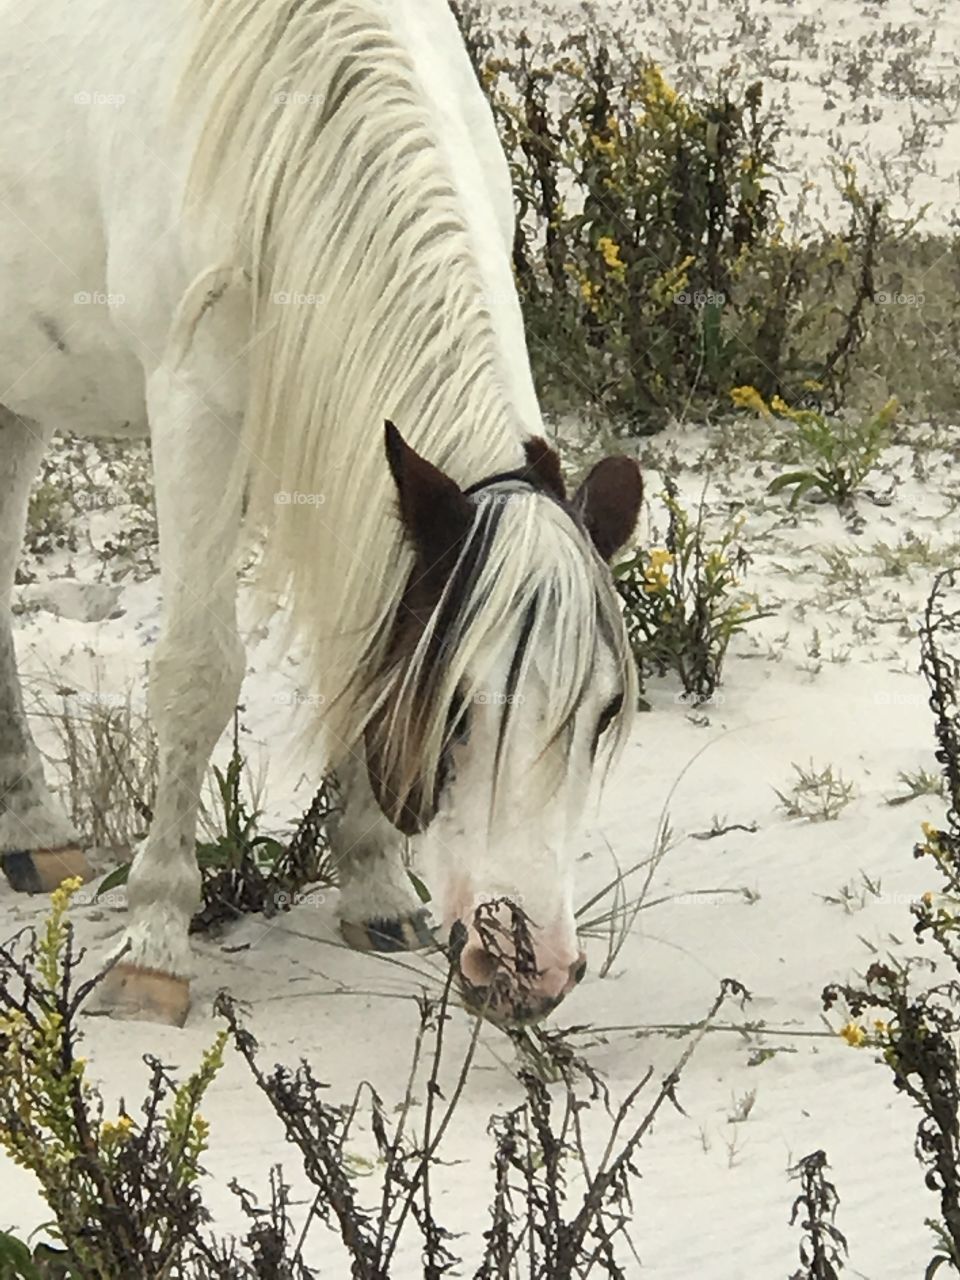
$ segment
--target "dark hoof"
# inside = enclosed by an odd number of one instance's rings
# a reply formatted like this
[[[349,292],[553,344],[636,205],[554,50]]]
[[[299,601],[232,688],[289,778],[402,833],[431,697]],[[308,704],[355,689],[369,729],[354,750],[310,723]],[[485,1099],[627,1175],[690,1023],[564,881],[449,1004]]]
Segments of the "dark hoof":
[[[415,951],[435,946],[437,942],[427,911],[418,911],[412,915],[394,919],[380,918],[359,924],[344,920],[340,921],[341,934],[351,948],[359,951],[394,952]]]
[[[84,853],[75,846],[53,851],[10,851],[0,856],[4,873],[10,885],[15,891],[30,894],[42,894],[54,892],[64,880],[78,877],[85,883],[93,878],[94,873]]]

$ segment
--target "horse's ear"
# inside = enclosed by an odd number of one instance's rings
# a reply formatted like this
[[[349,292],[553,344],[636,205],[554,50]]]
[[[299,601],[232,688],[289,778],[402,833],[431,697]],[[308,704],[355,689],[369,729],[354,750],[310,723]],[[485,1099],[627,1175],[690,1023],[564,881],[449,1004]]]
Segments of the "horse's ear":
[[[643,484],[639,462],[625,456],[613,456],[602,460],[593,468],[578,490],[573,502],[601,558],[609,562],[613,556],[631,537],[635,529],[643,497]]]
[[[404,528],[416,550],[423,572],[449,573],[472,524],[474,511],[468,499],[453,480],[421,456],[407,444],[394,424],[388,420],[385,424],[385,444],[387,459],[398,493],[400,513]]]
[[[527,470],[543,488],[550,492],[561,501],[566,500],[566,489],[562,474],[559,456],[542,437],[537,436],[526,439],[524,446],[527,466]]]

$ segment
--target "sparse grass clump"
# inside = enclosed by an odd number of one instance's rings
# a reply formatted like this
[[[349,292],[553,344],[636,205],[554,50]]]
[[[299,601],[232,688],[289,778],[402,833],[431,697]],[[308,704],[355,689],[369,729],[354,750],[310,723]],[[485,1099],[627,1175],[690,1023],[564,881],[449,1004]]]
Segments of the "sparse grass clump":
[[[836,820],[845,807],[854,799],[854,784],[847,783],[839,772],[835,773],[832,764],[818,770],[811,761],[808,770],[798,765],[792,765],[796,778],[790,790],[786,792],[774,789],[780,801],[780,805],[789,818],[819,822]]]
[[[32,711],[48,723],[57,746],[47,756],[52,769],[52,779],[69,816],[86,843],[94,847],[129,849],[145,836],[152,817],[159,772],[158,746],[146,709],[137,702],[132,689],[113,691],[106,689],[98,669],[92,689],[78,689],[49,674],[34,685]]]
[[[941,798],[946,797],[946,784],[942,775],[922,768],[912,771],[898,771],[898,780],[905,789],[903,793],[887,800],[888,805],[895,806],[901,805],[923,796],[933,796]]]

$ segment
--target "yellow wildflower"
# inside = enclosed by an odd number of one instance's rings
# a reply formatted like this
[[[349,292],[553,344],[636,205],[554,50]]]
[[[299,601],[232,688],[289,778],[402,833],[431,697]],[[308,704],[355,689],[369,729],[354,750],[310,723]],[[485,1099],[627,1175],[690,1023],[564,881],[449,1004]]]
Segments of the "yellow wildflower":
[[[648,558],[649,562],[645,569],[643,589],[646,594],[657,594],[666,591],[669,584],[668,571],[673,562],[673,556],[666,549],[655,549],[649,552]]]
[[[670,106],[676,102],[678,95],[671,85],[667,82],[660,67],[652,63],[644,72],[644,85],[647,99],[652,103]]]
[[[626,267],[620,256],[620,247],[610,236],[602,236],[598,241],[598,246],[611,273],[619,280],[624,280]]]
[[[887,1035],[889,1032],[889,1024],[883,1020],[877,1019],[874,1022],[874,1028],[878,1035]]]
[[[855,1023],[850,1022],[845,1025],[839,1033],[846,1042],[853,1047],[862,1047],[867,1038],[866,1032],[862,1027]]]
[[[617,147],[617,142],[614,138],[604,141],[599,135],[593,134],[591,137],[591,141],[595,149],[609,155],[615,154]]]
[[[741,386],[731,390],[730,395],[735,406],[739,408],[750,409],[764,417],[770,417],[769,409],[760,393],[753,386]]]
[[[585,276],[580,279],[580,289],[581,295],[584,301],[595,314],[599,312],[600,298],[602,287],[601,285],[592,281]]]
[[[120,1115],[116,1121],[105,1120],[101,1127],[101,1139],[107,1143],[124,1141],[128,1137],[135,1126],[133,1119],[126,1115]]]
[[[668,269],[659,277],[652,282],[649,290],[649,294],[652,301],[659,305],[673,304],[678,297],[687,290],[689,282],[688,270],[697,261],[693,255],[688,255],[679,263]]]

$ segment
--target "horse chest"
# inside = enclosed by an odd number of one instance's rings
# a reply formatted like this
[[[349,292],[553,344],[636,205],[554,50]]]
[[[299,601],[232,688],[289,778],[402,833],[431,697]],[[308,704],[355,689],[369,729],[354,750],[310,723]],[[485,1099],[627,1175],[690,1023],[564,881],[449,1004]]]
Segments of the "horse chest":
[[[14,323],[10,318],[0,320],[6,335],[0,361],[0,384],[6,387],[2,402],[13,412],[67,433],[84,436],[137,437],[147,434],[143,369],[128,346],[117,336],[106,305],[93,300],[62,308],[32,309]]]

